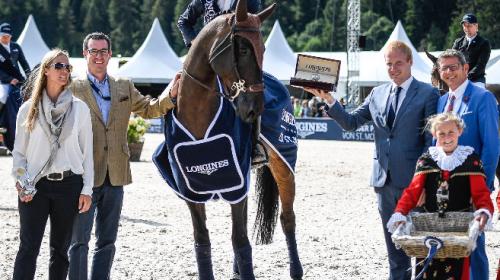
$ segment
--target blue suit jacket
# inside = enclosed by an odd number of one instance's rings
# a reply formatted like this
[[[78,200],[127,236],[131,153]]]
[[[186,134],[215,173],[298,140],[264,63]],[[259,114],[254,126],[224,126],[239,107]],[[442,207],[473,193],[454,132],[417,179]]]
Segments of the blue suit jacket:
[[[492,93],[469,82],[462,99],[462,104],[459,109],[458,114],[465,122],[465,128],[463,133],[459,139],[459,144],[473,147],[476,153],[480,155],[487,178],[487,183],[491,190],[493,190],[494,177],[499,157],[498,120],[499,113],[496,100]],[[448,93],[440,97],[437,110],[439,112],[444,112],[445,107],[448,97]]]
[[[439,97],[438,90],[427,84],[414,79],[409,88],[398,112],[392,130],[387,125],[388,103],[391,87],[390,83],[375,87],[360,107],[348,114],[337,101],[328,111],[328,115],[335,120],[342,127],[347,130],[354,130],[369,121],[373,121],[375,136],[375,149],[372,176],[370,185],[376,187],[383,187],[386,183],[387,173],[390,169],[391,179],[390,186],[404,188],[408,186],[413,176],[417,159],[432,143],[432,137],[424,131],[426,118],[435,113],[437,101]]]

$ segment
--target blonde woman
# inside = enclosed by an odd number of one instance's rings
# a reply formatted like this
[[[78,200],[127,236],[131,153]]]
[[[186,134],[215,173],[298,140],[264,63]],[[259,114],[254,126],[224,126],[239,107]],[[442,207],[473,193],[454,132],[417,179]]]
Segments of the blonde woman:
[[[68,249],[71,239],[73,222],[78,212],[85,212],[90,208],[94,172],[93,165],[92,127],[89,109],[85,103],[74,97],[68,89],[72,67],[69,63],[68,52],[56,48],[45,55],[33,81],[30,97],[20,108],[16,124],[17,128],[13,153],[13,171],[19,196],[18,204],[20,220],[20,245],[15,262],[13,279],[34,279],[36,262],[48,218],[50,217],[50,246],[49,279],[66,279],[68,270]]]

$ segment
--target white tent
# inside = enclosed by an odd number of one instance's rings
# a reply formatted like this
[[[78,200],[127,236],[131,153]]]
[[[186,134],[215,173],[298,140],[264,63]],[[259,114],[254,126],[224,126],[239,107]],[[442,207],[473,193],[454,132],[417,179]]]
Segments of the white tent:
[[[73,78],[80,77],[85,77],[88,69],[87,62],[85,58],[81,57],[70,57],[69,60],[70,63],[73,67],[72,76]],[[124,58],[115,57],[111,57],[108,63],[107,70],[107,74],[112,75],[110,76],[115,76],[118,71],[119,65],[120,60]]]
[[[485,72],[486,72],[486,80],[487,84],[500,84],[500,60],[497,61],[492,65],[487,68]]]
[[[418,53],[409,39],[400,21],[398,21],[395,28],[383,48],[378,52],[362,52],[360,56],[360,71],[359,82],[361,86],[374,86],[390,81],[389,77],[387,73],[387,69],[385,65],[384,54],[384,50],[389,43],[389,42],[397,40],[401,41],[408,45],[412,51],[413,60],[412,71],[412,75],[417,79],[424,82],[430,82],[430,75],[432,64],[430,60],[424,60]]]
[[[177,72],[182,69],[182,64],[178,57],[172,49],[167,40],[162,30],[158,19],[156,17],[144,42],[138,50],[130,60],[118,70],[117,75],[118,76],[131,78],[135,83],[167,83],[172,80]]]
[[[266,49],[264,55],[263,70],[271,74],[281,81],[288,83],[291,77],[295,75],[296,55],[288,44],[278,21],[276,21],[265,43]]]
[[[17,42],[22,48],[24,54],[31,68],[40,63],[44,55],[50,50],[44,41],[38,29],[34,19],[32,15],[29,15],[28,19],[25,25],[23,30],[18,39]]]

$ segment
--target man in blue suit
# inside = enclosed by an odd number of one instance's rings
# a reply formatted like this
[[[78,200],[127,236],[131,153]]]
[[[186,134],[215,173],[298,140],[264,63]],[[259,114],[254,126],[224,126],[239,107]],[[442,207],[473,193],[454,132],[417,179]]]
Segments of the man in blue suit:
[[[423,130],[427,117],[436,113],[436,106],[439,95],[437,90],[428,84],[418,81],[411,76],[412,53],[409,47],[400,41],[391,41],[384,51],[384,56],[389,76],[392,82],[374,88],[370,94],[358,108],[349,113],[327,92],[310,89],[305,89],[316,95],[326,99],[328,106],[327,114],[339,123],[345,130],[354,130],[372,120],[375,130],[375,150],[372,175],[370,185],[374,187],[377,195],[378,207],[382,222],[388,254],[390,269],[389,279],[410,279],[410,272],[406,270],[411,266],[409,257],[401,250],[396,249],[385,226],[390,218],[403,191],[409,184],[412,179],[418,157],[432,144],[432,137]]]
[[[475,85],[467,79],[469,67],[463,54],[456,50],[447,50],[438,57],[438,62],[441,79],[449,86],[449,92],[439,98],[437,112],[453,112],[461,117],[465,123],[465,129],[459,139],[459,145],[465,145],[473,147],[476,153],[480,155],[487,178],[487,184],[492,192],[494,188],[493,184],[495,172],[499,157],[498,118],[499,114],[496,100],[492,93],[485,89]],[[479,280],[488,279],[488,261],[485,250],[485,237],[483,233],[478,239],[476,248],[471,255],[470,259],[471,273],[472,279]]]

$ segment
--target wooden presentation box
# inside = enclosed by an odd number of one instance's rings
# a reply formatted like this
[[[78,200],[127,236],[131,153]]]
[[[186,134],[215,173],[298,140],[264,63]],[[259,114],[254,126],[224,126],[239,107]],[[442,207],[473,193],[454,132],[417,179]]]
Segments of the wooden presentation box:
[[[329,91],[333,91],[336,89],[339,77],[341,61],[340,60],[324,58],[300,54],[298,53],[295,74],[295,76],[291,78],[290,85],[314,88]]]

